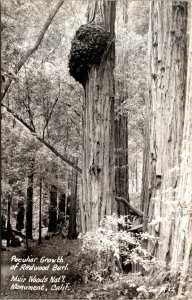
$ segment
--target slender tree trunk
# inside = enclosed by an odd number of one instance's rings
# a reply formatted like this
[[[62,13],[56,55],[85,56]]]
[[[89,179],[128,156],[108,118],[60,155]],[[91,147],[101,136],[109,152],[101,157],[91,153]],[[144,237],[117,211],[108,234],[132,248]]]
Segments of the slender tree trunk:
[[[126,198],[129,202],[128,183],[129,185],[128,172],[128,130],[127,117],[123,116],[119,116],[115,121],[115,147],[116,153],[115,158],[116,156],[115,163],[115,178],[116,196]],[[128,208],[123,203],[119,202],[118,203],[118,207],[117,209],[118,215],[124,215],[128,214]]]
[[[155,245],[149,244],[149,249],[161,260],[169,262],[172,258],[174,226],[175,226],[174,215],[174,210],[177,204],[176,191],[178,187],[181,147],[183,131],[186,81],[186,67],[187,15],[187,2],[165,1],[156,1],[151,3],[150,46],[151,51],[150,56],[150,73],[149,108],[150,112],[149,135],[149,146],[148,151],[149,160],[147,164],[145,185],[142,192],[150,198],[145,199],[145,205],[144,230],[147,223],[150,232],[159,237],[159,243]],[[152,225],[148,224],[153,220],[157,220],[156,224]]]
[[[12,197],[9,197],[8,201],[7,212],[7,247],[11,246],[10,245],[11,233],[12,233],[11,228],[10,216],[11,212],[11,207]]]
[[[72,169],[72,176],[71,193],[70,209],[69,216],[69,225],[68,238],[70,239],[74,239],[77,237],[76,226],[76,220],[77,202],[77,188],[78,172]],[[76,166],[78,164],[78,160],[76,158],[75,162]]]
[[[149,123],[150,117],[149,113],[146,112],[145,116],[144,125],[144,141],[143,160],[142,180],[141,203],[141,205],[140,209],[144,212],[143,223],[143,228],[144,232],[147,231],[148,219],[149,204],[151,196],[151,191],[149,178],[150,176],[149,168],[150,148],[150,144]],[[150,107],[149,103],[146,98],[146,107]]]
[[[42,195],[42,215],[43,223],[45,227],[48,227],[48,215],[49,213],[48,209],[49,203],[49,189],[47,183],[43,182],[42,183],[42,192],[43,190]]]
[[[65,201],[65,224],[67,220],[67,206],[68,200],[68,196],[66,196]]]
[[[129,201],[129,180],[128,157],[128,113],[124,114],[120,111],[119,113],[118,110],[116,114],[115,125],[115,184],[116,196],[123,197]],[[124,66],[121,71],[123,78],[116,81],[116,89],[118,93],[115,100],[115,105],[117,108],[121,107],[123,102],[128,98],[127,83],[127,75]],[[129,213],[128,207],[118,201],[117,210],[118,215],[125,215]],[[122,50],[124,58],[125,65],[128,64],[128,57],[125,49],[123,48]],[[126,14],[128,3],[123,6],[123,15]],[[124,22],[127,23],[127,19],[125,16]]]
[[[88,21],[93,21],[103,27],[110,32],[111,44],[104,54],[100,64],[92,66],[85,84],[85,98],[83,124],[84,131],[83,136],[83,159],[82,186],[81,215],[81,223],[83,232],[89,231],[98,227],[101,219],[106,215],[110,215],[114,209],[115,204],[114,195],[114,108],[114,79],[113,75],[115,47],[114,46],[114,33],[115,11],[116,1],[97,1],[95,6],[91,3],[94,9],[90,12]]]
[[[10,243],[11,236],[12,234],[11,229],[12,231],[11,224],[11,208],[13,197],[13,173],[12,175],[13,161],[14,151],[12,143],[12,137],[11,135],[10,144],[10,150],[8,154],[9,154],[8,161],[8,165],[9,173],[8,173],[10,177],[9,178],[8,183],[10,186],[11,191],[7,198],[8,201],[7,206],[7,247],[9,247]],[[14,130],[15,125],[15,121],[13,120],[12,127]]]
[[[24,228],[24,213],[25,215],[24,207],[24,203],[21,201],[19,201],[18,204],[18,210],[17,217],[16,228],[19,232],[20,231]]]
[[[49,217],[49,222],[48,231],[51,232],[56,232],[57,228],[57,188],[53,186],[51,187],[50,196],[50,200]]]
[[[179,291],[179,295],[183,294],[187,282],[187,278],[188,272],[190,280],[192,277],[192,269],[188,267],[192,261],[192,22],[190,25],[189,40],[188,63],[187,82],[185,111],[184,126],[183,143],[182,148],[181,159],[180,178],[178,188],[178,204],[176,212],[176,221],[175,232],[173,238],[174,242],[173,247],[173,253],[171,266],[172,268],[172,272],[177,275],[181,272]],[[189,19],[191,23],[192,17],[192,9],[190,9],[190,17]]]
[[[33,152],[29,163],[29,167],[28,182],[27,193],[27,197],[26,216],[26,236],[28,239],[32,239],[33,235],[33,187],[34,175],[35,161],[35,157]]]
[[[135,168],[135,179],[136,193],[138,192],[138,172],[137,159],[137,153],[136,151],[136,155]]]
[[[42,178],[40,178],[40,184],[39,188],[40,186],[39,194],[40,198],[39,196],[39,242],[38,240],[39,244],[42,242],[42,231],[41,227],[42,223]]]

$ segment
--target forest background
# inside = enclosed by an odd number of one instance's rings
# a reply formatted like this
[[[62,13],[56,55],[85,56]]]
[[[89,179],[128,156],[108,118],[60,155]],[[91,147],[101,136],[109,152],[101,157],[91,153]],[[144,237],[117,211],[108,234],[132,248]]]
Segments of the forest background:
[[[50,232],[57,232],[59,224],[68,224],[67,235],[72,240],[80,232],[88,232],[98,227],[103,217],[114,212],[119,216],[130,214],[132,230],[146,230],[156,238],[164,242],[149,241],[147,247],[153,255],[167,263],[171,263],[171,273],[181,272],[182,276],[179,290],[181,294],[186,284],[188,274],[191,246],[191,99],[191,14],[190,3],[185,1],[164,3],[165,2],[129,1],[106,2],[106,8],[101,0],[99,7],[92,1],[32,1],[10,0],[2,3],[2,113],[2,219],[6,219],[7,232],[9,236],[12,229],[23,230],[28,239],[41,239],[42,225]],[[112,38],[106,55],[98,64],[101,71],[106,65],[107,74],[100,72],[94,67],[89,69],[89,77],[78,83],[70,76],[72,56],[71,44],[77,29],[88,21],[103,21]],[[76,80],[83,71],[80,64],[80,71],[75,70]],[[97,85],[101,88],[101,96],[97,96]],[[182,272],[181,266],[180,256],[184,262]],[[99,100],[100,106],[91,105]],[[100,79],[104,84],[99,86]],[[99,136],[100,140],[93,139]]]

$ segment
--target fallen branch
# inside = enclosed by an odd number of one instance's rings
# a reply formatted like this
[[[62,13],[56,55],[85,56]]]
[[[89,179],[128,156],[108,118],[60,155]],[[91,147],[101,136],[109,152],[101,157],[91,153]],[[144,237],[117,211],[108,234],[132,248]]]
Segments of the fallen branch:
[[[49,15],[34,45],[29,49],[28,49],[19,62],[15,71],[16,76],[17,74],[20,70],[31,55],[37,50],[41,43],[44,37],[44,36],[48,29],[53,19],[57,13],[64,2],[64,0],[60,0],[56,5],[52,12]],[[9,78],[8,82],[5,87],[1,97],[3,99],[7,92],[11,84],[13,79],[11,78]]]
[[[57,156],[63,161],[69,165],[73,168],[80,173],[82,173],[82,170],[76,165],[68,159],[63,155],[58,152],[55,148],[48,143],[42,138],[38,136],[35,132],[35,130],[31,127],[20,117],[4,104],[2,103],[1,102],[1,106],[5,108],[11,115],[32,133],[32,135],[51,151],[53,153]]]
[[[143,217],[143,212],[134,207],[129,203],[127,199],[121,197],[117,197],[117,196],[115,197],[116,201],[119,201],[126,205],[127,207],[137,215],[140,217]]]
[[[127,230],[128,232],[141,231],[142,231],[143,227],[143,224],[139,224],[139,225],[134,226]]]
[[[24,239],[26,239],[26,236],[19,231],[14,229],[11,229],[12,232]]]
[[[26,236],[19,231],[14,229],[10,228],[10,231],[14,233],[14,234],[19,236],[24,239],[26,239]],[[4,228],[4,231],[7,232],[7,228]]]

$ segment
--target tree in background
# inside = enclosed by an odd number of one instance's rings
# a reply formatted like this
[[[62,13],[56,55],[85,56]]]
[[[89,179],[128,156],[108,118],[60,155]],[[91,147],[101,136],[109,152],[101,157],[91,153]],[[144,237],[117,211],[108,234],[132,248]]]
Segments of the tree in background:
[[[145,114],[145,97],[147,90],[147,72],[146,72],[148,60],[147,50],[148,28],[148,17],[149,3],[144,3],[140,1],[132,2],[123,1],[117,2],[116,33],[116,56],[115,79],[115,108],[116,114],[115,118],[116,166],[115,179],[116,195],[131,201],[134,206],[140,207],[139,195],[141,190],[142,163],[143,141],[143,125]],[[118,201],[118,210],[124,215],[127,211],[126,205]],[[137,58],[135,61],[135,55]]]
[[[50,76],[50,70],[56,65],[65,66],[65,61],[62,63],[63,55],[54,54],[56,51],[63,52],[63,46],[61,38],[63,30],[61,27],[66,25],[60,21],[65,20],[68,15],[67,10],[71,12],[71,4],[68,3],[59,18],[53,18],[55,14],[61,8],[62,0],[54,7],[51,2],[45,5],[45,1],[33,1],[29,3],[16,3],[13,1],[9,1],[3,4],[3,21],[6,25],[3,32],[4,43],[3,44],[3,60],[8,62],[6,69],[6,75],[9,69],[17,69],[17,65],[23,63],[16,77],[6,76],[6,86],[13,82],[6,91],[3,103],[17,120],[26,120],[22,123],[35,135],[28,135],[24,129],[16,122],[17,131],[21,132],[22,140],[15,148],[22,153],[26,159],[24,160],[26,168],[30,169],[29,174],[29,179],[33,178],[27,188],[25,179],[25,186],[21,185],[21,189],[24,195],[25,204],[28,194],[28,200],[33,195],[33,202],[37,202],[39,183],[37,185],[41,165],[44,173],[46,168],[51,169],[50,159],[56,160],[53,155],[38,143],[35,143],[36,147],[36,160],[32,169],[30,166],[30,153],[34,144],[34,138],[37,134],[44,145],[49,145],[49,150],[55,149],[50,144],[56,146],[65,155],[76,153],[80,150],[73,150],[81,147],[81,101],[82,93],[66,78],[66,70],[60,70],[57,66],[57,71],[54,76]],[[36,213],[38,214],[36,205],[32,210],[32,205],[26,211],[28,211],[26,220],[30,223],[30,231],[37,226]],[[52,182],[49,176],[57,176],[48,171],[44,177],[43,187],[48,183],[51,187]],[[14,197],[13,206],[13,214],[17,209],[17,203]],[[11,18],[13,7],[17,13],[17,18]],[[42,29],[41,32],[34,26],[33,22],[37,22]],[[18,174],[26,174],[26,170],[20,169]],[[19,166],[21,167],[21,162],[22,158],[18,155]],[[66,170],[60,167],[63,171],[63,178],[65,178]],[[14,30],[8,35],[9,26]],[[14,155],[14,165],[12,169],[16,170],[15,157]],[[67,37],[64,34],[63,38],[65,45]],[[33,210],[33,223],[32,217],[28,215]],[[4,110],[4,115],[8,119],[8,115]],[[18,178],[14,178],[19,186]],[[74,22],[68,20],[74,27]],[[21,58],[28,58],[24,62]],[[45,13],[42,19],[42,10]],[[56,25],[63,24],[60,28]],[[59,93],[62,93],[62,101]],[[75,98],[74,103],[70,102]],[[8,198],[4,198],[6,203]],[[31,205],[32,201],[27,201]],[[63,56],[67,57],[67,53]],[[55,153],[59,153],[56,149]],[[41,151],[42,155],[38,155]],[[77,18],[77,25],[79,21]],[[33,170],[33,176],[31,170]]]
[[[12,62],[15,70],[23,57],[26,57],[26,53],[31,53],[18,72],[4,98],[3,104],[11,115],[32,132],[31,138],[17,122],[18,129],[23,133],[23,145],[29,145],[22,150],[28,166],[30,161],[30,140],[32,145],[36,137],[41,144],[37,142],[36,157],[33,182],[34,191],[34,203],[38,202],[40,173],[41,166],[43,171],[42,193],[48,195],[45,205],[46,208],[42,207],[43,213],[48,211],[46,202],[50,200],[49,193],[51,185],[57,185],[58,194],[64,192],[67,178],[66,173],[71,171],[66,164],[61,166],[61,162],[65,161],[81,173],[82,151],[82,129],[83,89],[69,75],[66,67],[71,39],[79,25],[85,22],[84,14],[87,4],[86,0],[82,5],[72,3],[67,1],[60,7],[44,1],[32,1],[27,4],[23,1],[19,4],[11,1],[3,5],[3,22],[7,25],[11,25],[14,29],[11,36],[7,34],[8,27],[2,30],[6,40],[12,39],[10,51],[4,51],[8,43],[3,44],[3,57]],[[126,197],[127,194],[122,193],[120,188],[127,193],[128,179],[131,183],[131,191],[138,190],[139,159],[142,146],[142,119],[143,93],[145,89],[145,52],[147,26],[145,13],[141,12],[142,24],[135,17],[140,4],[123,3],[124,28],[120,21],[122,13],[120,12],[116,24],[118,32],[117,36],[117,61],[120,68],[115,73],[117,102],[115,107],[117,120],[123,119],[125,133],[120,134],[120,125],[118,131],[120,140],[123,144],[125,157],[121,155],[121,174],[116,177],[116,189],[119,195]],[[88,70],[93,63],[99,73],[97,78],[102,78],[102,70],[106,67],[112,65],[108,56],[112,59],[114,48],[114,42],[109,32],[105,32],[104,27],[100,21],[97,12],[101,2],[91,5],[88,18],[90,22],[78,31],[80,41],[83,36],[83,29],[90,28],[97,31],[98,36],[103,34],[104,39],[97,42],[103,42],[100,53],[96,52],[95,56],[90,53],[93,60],[88,63]],[[111,152],[113,147],[107,148],[96,143],[96,160],[100,146],[99,156],[110,148]],[[55,171],[51,175],[52,161],[56,162],[60,175],[59,180]],[[103,108],[98,105],[94,107],[95,111],[106,109],[105,113],[111,115],[103,101]],[[99,178],[98,183],[96,179],[94,185],[102,189],[106,184]],[[11,12],[13,7],[17,13],[17,19],[10,19]],[[42,37],[34,23],[38,23],[45,34]],[[37,208],[35,204],[34,210],[34,226],[36,227],[37,220],[36,215]],[[52,21],[49,17],[52,10],[58,11]],[[100,208],[105,216],[105,206],[109,205],[104,201]],[[72,163],[73,157],[78,157],[79,167]],[[82,76],[86,79],[82,84],[86,87],[87,74],[76,72]],[[139,62],[135,65],[133,55],[136,51]],[[105,158],[109,162],[108,157],[99,158],[102,168]],[[49,28],[44,27],[47,20],[51,21]],[[96,113],[98,123],[104,120]],[[111,133],[104,130],[106,136],[115,131],[111,126]],[[101,173],[106,175],[108,171],[105,166]],[[62,161],[55,159],[53,153],[60,157]],[[113,83],[108,88],[114,91]],[[129,165],[130,173],[129,179],[127,161]],[[47,12],[42,19],[42,11]],[[93,167],[92,172],[93,180],[95,171]],[[41,42],[36,50],[37,41]],[[114,178],[110,173],[109,181]],[[100,135],[98,126],[96,134]],[[115,164],[112,158],[110,165]],[[82,62],[85,63],[86,59],[85,55]],[[130,138],[127,144],[127,134]],[[134,24],[130,19],[134,17]],[[114,182],[112,191],[115,191]],[[113,106],[113,93],[111,102]],[[114,144],[113,137],[110,141]],[[52,153],[45,149],[46,146]],[[121,3],[117,3],[121,9]],[[21,150],[19,144],[17,150]],[[76,13],[71,15],[72,10]],[[92,74],[90,69],[88,74]],[[106,124],[110,124],[107,119]],[[95,25],[95,16],[97,20]],[[102,52],[107,49],[106,53]],[[101,139],[105,137],[101,135]]]
[[[24,229],[24,214],[25,210],[24,209],[24,205],[23,201],[20,201],[18,204],[18,209],[17,218],[16,229],[20,231],[23,229]]]
[[[52,185],[50,192],[50,199],[49,216],[49,222],[48,231],[51,232],[56,232],[57,228],[57,187],[53,186]]]
[[[77,196],[78,178],[78,172],[73,169],[72,168],[71,185],[71,192],[70,199],[69,218],[69,224],[68,237],[69,239],[73,239],[77,237],[77,200]],[[77,159],[74,159],[76,164],[77,164]]]

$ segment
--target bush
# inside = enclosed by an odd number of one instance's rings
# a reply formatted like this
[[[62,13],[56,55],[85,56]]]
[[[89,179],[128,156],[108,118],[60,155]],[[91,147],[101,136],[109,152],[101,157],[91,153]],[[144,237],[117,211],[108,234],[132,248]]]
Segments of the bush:
[[[82,241],[82,252],[79,258],[79,267],[83,275],[84,281],[94,280],[103,281],[110,278],[115,281],[119,279],[119,275],[122,270],[121,267],[121,257],[124,256],[124,264],[139,264],[141,272],[139,273],[128,273],[128,278],[125,282],[121,281],[119,284],[120,291],[124,283],[128,289],[132,290],[133,294],[137,295],[138,299],[148,299],[153,298],[156,294],[159,298],[165,298],[169,295],[174,294],[175,290],[171,283],[169,269],[163,263],[156,260],[143,246],[144,241],[149,240],[156,243],[157,239],[147,233],[135,234],[122,230],[118,230],[118,228],[129,228],[129,221],[126,216],[118,218],[115,214],[107,217],[101,221],[100,227],[95,230],[80,235],[79,237]],[[124,281],[127,275],[124,274]]]

